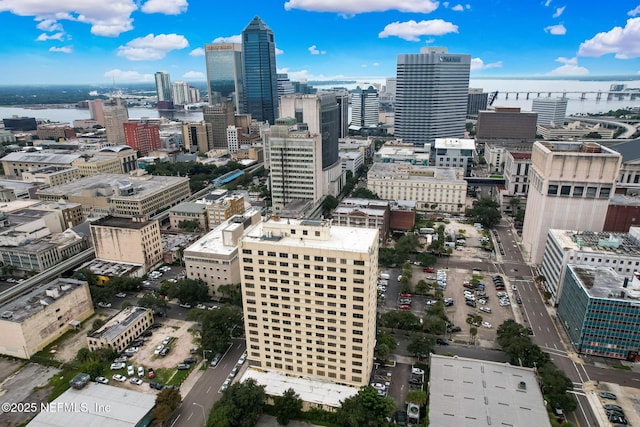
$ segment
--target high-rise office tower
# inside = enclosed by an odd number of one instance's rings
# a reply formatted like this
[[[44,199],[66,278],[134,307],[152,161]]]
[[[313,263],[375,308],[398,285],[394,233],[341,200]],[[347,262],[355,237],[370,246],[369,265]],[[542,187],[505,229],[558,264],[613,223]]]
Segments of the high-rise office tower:
[[[232,43],[205,44],[205,55],[207,78],[208,97],[210,105],[220,104],[224,101],[231,100],[236,113],[242,113],[244,92],[243,85],[242,48],[242,44]]]
[[[104,125],[108,142],[118,144],[125,144],[124,123],[128,122],[128,111],[126,106],[121,104],[120,98],[114,102],[103,106]]]
[[[435,138],[464,138],[471,56],[464,54],[449,54],[446,48],[422,48],[421,54],[402,54],[397,57],[395,128],[395,136],[403,139],[407,143],[421,146],[426,143],[434,144]]]
[[[565,123],[567,105],[568,101],[566,98],[534,98],[532,104],[532,111],[538,113],[537,122],[538,125],[550,125],[561,126]]]
[[[218,149],[226,150],[228,149],[227,138],[227,127],[235,124],[233,106],[231,101],[225,101],[219,104],[206,106],[203,109],[203,117],[205,122],[211,124],[211,149],[220,150]]]
[[[358,127],[376,127],[379,121],[379,95],[377,90],[372,86],[366,89],[363,89],[358,86],[356,89],[351,92],[352,116],[351,125]]]
[[[376,306],[376,283],[378,272],[378,229],[334,226],[328,220],[318,221],[273,218],[249,228],[238,244],[248,364],[274,375],[303,378],[353,386],[368,385],[371,374],[375,342]]]
[[[243,64],[244,108],[245,113],[251,114],[252,118],[258,121],[267,121],[272,124],[278,116],[278,94],[276,65],[275,44],[273,32],[257,15],[242,32],[242,60]]]
[[[277,75],[278,91],[279,98],[285,95],[289,95],[295,93],[295,89],[292,83],[289,78],[287,73],[278,73]]]
[[[334,89],[333,92],[336,96],[336,99],[338,106],[339,138],[345,138],[348,136],[349,118],[349,92],[345,89]]]
[[[186,82],[182,81],[177,81],[172,84],[172,92],[173,96],[174,104],[179,105],[185,105],[190,103],[190,93],[189,86]]]
[[[94,120],[100,125],[105,126],[104,107],[104,103],[102,99],[97,99],[93,100],[89,100],[88,105],[91,117]]]
[[[467,117],[472,118],[477,118],[479,111],[486,110],[488,102],[488,93],[484,93],[482,88],[469,88],[468,94]]]
[[[211,141],[213,140],[212,135],[211,124],[204,121],[200,122],[183,123],[182,130],[183,140],[186,149],[191,153],[199,152],[201,153],[205,153],[212,149]]]
[[[615,184],[621,164],[621,155],[617,152],[595,143],[536,142],[533,146],[531,158],[532,162],[529,179],[529,187],[523,229],[523,249],[528,253],[530,262],[539,265],[542,261],[548,229],[580,230],[602,232],[610,199],[615,191]]]
[[[158,101],[172,101],[172,86],[170,80],[170,75],[166,72],[160,71],[155,73],[155,79],[157,95]]]
[[[161,147],[161,143],[159,131],[159,126],[150,124],[143,122],[136,122],[134,123],[124,123],[123,127],[125,136],[125,143],[134,150],[139,151],[142,156],[146,156],[149,152],[157,149]]]

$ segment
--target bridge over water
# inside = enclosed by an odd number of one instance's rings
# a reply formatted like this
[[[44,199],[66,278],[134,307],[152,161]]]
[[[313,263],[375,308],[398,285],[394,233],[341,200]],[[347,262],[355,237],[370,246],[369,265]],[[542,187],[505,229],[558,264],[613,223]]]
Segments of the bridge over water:
[[[640,89],[633,89],[635,90],[613,91],[498,91],[498,99],[501,95],[505,95],[503,99],[507,100],[511,97],[513,99],[519,99],[522,97],[527,100],[535,98],[577,98],[584,100],[593,97],[598,101],[602,100],[603,96],[608,100],[621,100],[628,99],[632,101],[640,98]]]

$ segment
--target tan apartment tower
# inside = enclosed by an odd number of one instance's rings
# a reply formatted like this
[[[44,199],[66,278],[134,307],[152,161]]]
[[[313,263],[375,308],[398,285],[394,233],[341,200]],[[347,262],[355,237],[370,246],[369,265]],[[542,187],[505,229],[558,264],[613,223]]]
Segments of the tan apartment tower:
[[[249,229],[238,243],[248,358],[250,366],[277,374],[312,379],[350,386],[368,385],[372,368],[376,332],[376,282],[378,270],[378,229],[332,226],[330,221],[295,220],[273,217]]]
[[[615,183],[621,163],[621,154],[599,144],[590,142],[537,142],[533,145],[529,189],[523,231],[523,249],[528,256],[527,261],[539,265],[542,261],[548,229],[580,230],[602,232],[610,199],[615,191]]]

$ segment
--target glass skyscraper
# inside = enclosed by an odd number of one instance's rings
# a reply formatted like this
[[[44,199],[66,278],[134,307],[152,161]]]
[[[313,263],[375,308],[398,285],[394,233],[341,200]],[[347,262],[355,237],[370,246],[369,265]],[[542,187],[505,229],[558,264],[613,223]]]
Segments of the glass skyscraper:
[[[242,46],[236,43],[205,44],[205,57],[207,77],[207,83],[209,102],[210,105],[220,104],[227,100],[232,100],[235,111],[239,114],[243,112],[243,98],[244,94],[243,87]]]
[[[158,101],[172,101],[172,86],[170,80],[170,75],[164,71],[160,71],[155,73],[155,79]]]
[[[267,121],[271,124],[275,124],[275,119],[278,115],[278,93],[274,36],[272,31],[257,15],[242,32],[242,51],[244,94],[244,112],[249,114],[258,121]]]
[[[436,138],[464,138],[471,56],[463,54],[448,54],[446,48],[423,48],[420,54],[400,54],[397,59],[395,125],[395,136],[403,139],[405,143],[420,145],[427,143],[433,144]]]

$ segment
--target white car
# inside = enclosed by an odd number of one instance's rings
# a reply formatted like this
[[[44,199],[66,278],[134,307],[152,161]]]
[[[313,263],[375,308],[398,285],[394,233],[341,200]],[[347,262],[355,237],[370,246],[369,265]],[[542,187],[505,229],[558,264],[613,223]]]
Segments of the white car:
[[[97,377],[96,376],[95,380],[97,383],[104,384],[108,384],[109,382],[110,381],[106,378],[101,376]]]
[[[143,381],[139,378],[133,377],[129,379],[130,384],[139,385],[143,384]]]
[[[127,296],[126,292],[118,292],[120,293],[116,293],[115,296],[119,298],[125,298]]]
[[[159,345],[159,347],[158,345],[154,351],[154,354],[159,355],[162,350],[164,349],[164,345]]]
[[[144,367],[140,366],[139,366],[137,370],[137,373],[139,377],[144,377],[145,373],[145,371]]]
[[[119,362],[117,363],[112,363],[110,367],[111,370],[117,370],[122,369],[126,367],[126,364],[124,363]]]
[[[221,387],[222,392],[223,391],[226,390],[229,386],[231,382],[231,379],[226,379]]]
[[[98,302],[97,305],[98,307],[103,308],[111,308],[112,304],[107,302]]]
[[[134,367],[133,365],[128,365],[127,368],[127,375],[129,376],[133,376],[135,372]]]
[[[488,321],[483,321],[482,323],[482,327],[483,326],[487,328],[492,328],[492,327],[491,323],[487,322]]]
[[[119,374],[114,374],[112,378],[113,379],[116,381],[121,382],[125,382],[127,378],[123,375]]]
[[[204,304],[197,304],[196,308],[200,309],[204,309],[203,310],[207,308]]]

